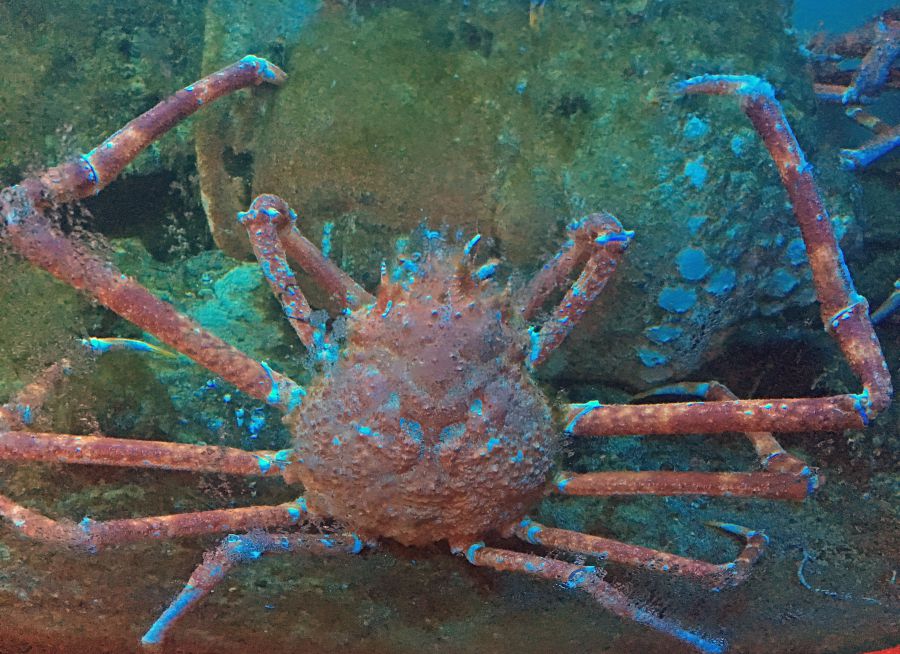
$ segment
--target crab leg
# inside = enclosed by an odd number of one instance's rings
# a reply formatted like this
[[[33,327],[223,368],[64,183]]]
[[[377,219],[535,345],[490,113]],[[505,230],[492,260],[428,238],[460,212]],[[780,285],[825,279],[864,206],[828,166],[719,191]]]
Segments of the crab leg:
[[[316,349],[317,336],[313,327],[309,322],[311,309],[298,284],[292,270],[287,262],[285,252],[279,238],[279,231],[291,227],[297,216],[280,197],[272,195],[260,195],[252,203],[248,211],[238,214],[238,220],[247,230],[249,239],[262,270],[274,294],[282,305],[284,314],[302,342],[308,350]]]
[[[681,641],[704,653],[716,654],[726,651],[727,645],[722,641],[712,640],[685,629],[673,621],[665,619],[647,609],[639,607],[623,593],[602,579],[600,574],[594,566],[575,565],[564,561],[507,550],[487,547],[482,543],[475,543],[466,549],[466,558],[471,564],[481,567],[488,567],[498,571],[524,573],[559,583],[570,589],[578,589],[585,592],[606,609],[618,616],[630,619]]]
[[[894,61],[900,54],[900,21],[886,20],[878,20],[874,28],[874,37],[871,47],[863,58],[847,90],[842,97],[843,104],[851,104],[864,95],[871,95],[878,93],[888,78]]]
[[[190,115],[201,105],[237,89],[267,81],[278,83],[284,76],[279,69],[256,57],[248,57],[182,90],[134,120],[78,161],[51,168],[39,177],[30,178],[0,193],[0,215],[5,223],[5,237],[22,256],[77,289],[88,293],[100,303],[231,383],[247,394],[289,412],[296,405],[304,392],[297,384],[247,356],[206,331],[82,245],[62,235],[44,214],[54,203],[71,201],[97,192],[112,180],[138,152],[180,120]]]
[[[793,474],[807,477],[811,475],[811,471],[804,461],[787,453],[780,445],[771,432],[748,432],[744,433],[755,449],[759,461],[762,467],[773,472]],[[737,400],[736,396],[723,384],[714,381],[700,383],[686,382],[668,385],[651,390],[633,397],[632,401],[650,397],[670,395],[679,396],[695,396],[707,401],[714,401]]]
[[[767,472],[675,472],[671,471],[609,472],[576,473],[564,471],[558,474],[550,491],[568,495],[607,496],[640,495],[659,495],[663,496],[688,495],[751,497],[799,501],[804,499],[818,487],[818,478],[814,476],[807,477],[791,474]]]
[[[53,388],[68,370],[70,366],[68,360],[64,359],[49,366],[34,380],[27,385],[8,402],[0,407],[0,430],[9,429],[19,429],[23,428],[31,423],[35,415],[42,407]]]
[[[295,226],[297,215],[284,200],[275,195],[263,194],[254,200],[247,212],[238,214],[238,219],[247,229],[249,239],[265,276],[274,294],[282,305],[284,313],[300,339],[309,350],[318,351],[325,345],[325,337],[321,330],[315,329],[309,322],[311,310],[286,259],[289,255],[295,261],[344,308],[353,309],[376,300],[348,275],[322,255],[314,245],[299,233]]]
[[[867,301],[855,291],[812,174],[812,166],[806,161],[769,84],[753,76],[711,75],[694,78],[678,84],[677,91],[684,94],[727,94],[740,96],[741,104],[772,156],[792,203],[807,250],[823,322],[836,341],[863,386],[861,393],[818,398],[719,401],[630,406],[624,405],[603,406],[596,402],[568,406],[569,433],[592,436],[619,434],[661,434],[732,431],[749,432],[773,431],[838,430],[864,426],[890,404],[892,389],[888,369],[869,318]]]
[[[537,273],[524,292],[526,300],[521,309],[524,319],[532,319],[555,290],[560,287],[579,266],[583,268],[578,278],[569,289],[551,317],[538,330],[531,328],[532,348],[529,360],[531,366],[540,365],[559,346],[604,288],[635,232],[624,230],[618,220],[608,213],[590,215],[569,227],[569,239],[558,254]]]
[[[734,561],[722,564],[713,564],[619,541],[572,531],[547,527],[525,518],[514,530],[515,536],[532,544],[541,545],[549,549],[600,557],[604,560],[647,569],[657,572],[694,577],[709,581],[716,587],[739,584],[746,579],[752,566],[764,552],[768,539],[765,534],[729,523],[712,522],[708,524],[743,538],[745,542],[743,550]]]
[[[857,170],[868,166],[900,146],[900,125],[884,130],[857,148],[849,148],[841,149],[840,156],[842,166],[848,170]]]
[[[867,111],[862,107],[858,105],[845,108],[845,115],[857,122],[860,125],[870,130],[876,134],[884,134],[893,128],[877,116]]]
[[[894,289],[891,295],[880,305],[876,311],[871,314],[871,319],[874,324],[879,324],[885,320],[900,309],[900,278],[894,282]]]
[[[202,599],[212,591],[235,565],[258,559],[262,554],[279,553],[304,553],[309,552],[322,555],[328,555],[337,553],[356,554],[363,550],[364,544],[356,535],[331,536],[300,534],[279,535],[259,532],[248,534],[230,535],[215,549],[204,555],[204,561],[194,571],[184,588],[145,634],[141,642],[145,647],[155,647],[161,645],[170,629]]]
[[[274,451],[247,451],[236,448],[105,437],[19,431],[0,431],[0,460],[97,465],[218,473],[242,476],[279,476],[290,462],[289,458],[290,450]]]
[[[157,540],[217,533],[233,530],[257,529],[271,527],[288,527],[298,524],[306,513],[306,502],[302,499],[276,506],[259,506],[215,510],[140,518],[103,521],[94,521],[86,518],[77,524],[67,520],[56,521],[29,509],[5,496],[0,495],[0,516],[10,521],[17,532],[26,537],[43,542],[58,543],[92,552],[104,546],[149,540]]]
[[[24,181],[21,186],[48,194],[47,200],[58,203],[69,202],[96,194],[114,180],[129,163],[145,148],[177,124],[204,106],[240,89],[265,83],[280,85],[286,80],[286,74],[276,66],[261,58],[250,55],[185,87],[128,123],[98,146],[78,159],[49,169],[38,178]]]
[[[834,104],[843,104],[843,98],[848,90],[848,85],[851,78],[851,72],[837,69],[833,74],[829,74],[817,77],[820,81],[813,84],[814,94],[819,101]],[[885,87],[894,90],[900,89],[900,69],[893,68],[884,84]],[[877,98],[864,95],[857,98],[850,107],[874,103]]]
[[[323,255],[317,247],[300,233],[296,226],[296,220],[291,220],[289,224],[279,228],[278,236],[289,258],[296,262],[302,269],[342,307],[353,309],[375,302],[375,298],[370,294],[351,277]],[[296,217],[295,213],[285,204],[289,215]]]
[[[844,59],[858,59],[864,57],[871,47],[875,28],[879,22],[886,19],[890,20],[893,13],[889,10],[851,31],[834,36],[830,36],[823,32],[815,35],[807,45],[807,49],[811,51],[812,55],[834,61],[840,61]]]

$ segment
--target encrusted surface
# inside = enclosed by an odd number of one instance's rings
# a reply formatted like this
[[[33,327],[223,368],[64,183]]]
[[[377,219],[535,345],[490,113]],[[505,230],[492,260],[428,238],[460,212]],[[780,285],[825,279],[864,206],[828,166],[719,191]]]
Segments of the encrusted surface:
[[[552,423],[549,406],[522,366],[526,340],[509,325],[505,296],[488,281],[477,287],[467,268],[456,269],[457,257],[433,251],[411,271],[401,267],[395,281],[380,290],[376,307],[361,309],[349,317],[347,350],[317,382],[292,420],[300,472],[312,510],[336,517],[362,535],[391,537],[406,545],[423,545],[446,539],[453,545],[464,545],[488,533],[507,530],[541,494],[555,451],[558,431]]]

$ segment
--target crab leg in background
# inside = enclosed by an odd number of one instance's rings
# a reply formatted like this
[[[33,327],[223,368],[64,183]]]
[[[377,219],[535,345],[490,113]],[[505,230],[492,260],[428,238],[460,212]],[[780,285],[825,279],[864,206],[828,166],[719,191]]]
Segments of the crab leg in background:
[[[900,278],[894,282],[894,289],[890,296],[880,305],[876,311],[872,312],[871,317],[873,324],[879,324],[887,319],[900,309]]]
[[[43,406],[51,391],[68,371],[70,364],[66,358],[46,368],[38,377],[27,385],[5,404],[0,407],[0,433],[4,430],[23,429],[32,422],[34,416]]]
[[[76,160],[50,169],[0,192],[0,215],[4,228],[3,238],[29,261],[77,289],[90,295],[103,305],[234,385],[243,392],[288,412],[299,403],[304,390],[291,380],[252,359],[205,330],[94,253],[85,245],[63,235],[45,214],[57,204],[74,201],[97,193],[112,181],[139,152],[172,127],[204,105],[239,89],[264,83],[281,84],[287,76],[279,69],[259,57],[249,56],[181,90],[130,122],[89,153]]]
[[[638,405],[571,404],[567,411],[570,434],[585,436],[604,436],[624,434],[678,434],[695,433],[789,431],[832,431],[865,426],[889,405],[893,392],[887,366],[869,318],[868,303],[855,290],[835,237],[831,223],[812,175],[812,166],[807,162],[770,85],[761,79],[750,76],[710,75],[690,79],[677,85],[677,93],[686,94],[735,95],[769,150],[790,198],[806,246],[823,323],[836,341],[862,386],[861,393],[816,398],[739,400]],[[733,492],[735,488],[723,486],[721,492]]]
[[[870,49],[864,56],[841,100],[843,104],[852,104],[865,95],[873,95],[879,92],[889,77],[894,61],[900,54],[900,21],[887,19],[886,15],[874,25],[874,35]]]

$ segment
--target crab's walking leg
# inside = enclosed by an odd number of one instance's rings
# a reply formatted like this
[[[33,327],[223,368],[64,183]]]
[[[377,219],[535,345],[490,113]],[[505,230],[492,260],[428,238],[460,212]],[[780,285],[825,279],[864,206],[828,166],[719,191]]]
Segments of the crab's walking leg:
[[[31,423],[37,412],[41,409],[54,386],[59,382],[70,366],[68,360],[64,359],[49,366],[34,380],[27,385],[8,402],[0,407],[0,430],[22,429]]]
[[[311,309],[298,284],[292,270],[288,264],[285,252],[279,238],[279,231],[291,227],[297,216],[280,197],[269,195],[260,195],[252,203],[248,211],[238,214],[238,220],[247,230],[249,239],[262,270],[273,292],[281,304],[285,315],[303,344],[310,350],[316,350],[316,330],[309,322]]]
[[[230,569],[240,563],[256,560],[264,554],[277,553],[311,553],[326,555],[339,553],[356,554],[363,550],[364,544],[356,535],[329,536],[302,534],[288,534],[282,535],[257,532],[243,535],[230,535],[215,549],[205,554],[203,563],[196,568],[183,589],[142,638],[142,645],[152,648],[161,645],[170,629],[189,611],[221,582]]]
[[[572,531],[548,527],[526,518],[514,530],[515,535],[522,540],[551,549],[600,557],[604,560],[647,569],[657,572],[700,578],[718,588],[727,585],[737,585],[746,579],[752,566],[764,552],[768,539],[762,532],[754,531],[738,525],[714,522],[709,524],[729,533],[739,536],[744,539],[744,548],[734,561],[722,564],[713,564],[610,539]]]
[[[579,267],[583,267],[581,272],[549,319],[538,329],[532,328],[532,347],[529,359],[530,366],[539,366],[555,350],[571,331],[603,289],[614,271],[622,254],[635,233],[623,230],[620,222],[608,213],[590,215],[570,227],[567,241],[559,253],[539,271],[524,291],[525,300],[521,309],[524,319],[532,319],[555,290],[564,284],[571,274]]]
[[[846,107],[845,113],[859,124],[875,132],[875,137],[856,148],[841,149],[841,162],[844,168],[850,170],[865,168],[892,151],[900,145],[900,126],[891,126],[873,114],[866,111],[858,104]],[[816,97],[821,101],[843,103],[843,97],[849,92],[847,87],[837,85],[815,84]],[[873,100],[867,96],[861,96],[856,99],[856,103],[866,103]]]
[[[629,406],[621,405],[604,406],[595,402],[568,406],[569,431],[573,434],[591,436],[622,434],[664,434],[735,431],[739,432],[837,430],[864,426],[891,403],[892,390],[889,372],[869,318],[867,302],[854,289],[812,174],[812,166],[806,161],[769,84],[755,77],[713,75],[690,79],[677,85],[677,90],[684,94],[731,94],[740,96],[741,104],[772,156],[791,201],[807,250],[823,322],[838,344],[863,387],[860,393],[818,398],[718,401]]]
[[[300,339],[309,350],[320,352],[325,344],[323,331],[310,325],[310,308],[287,261],[287,255],[293,259],[344,308],[355,308],[375,300],[349,276],[323,256],[319,250],[296,230],[296,213],[278,196],[263,194],[254,200],[247,212],[240,213],[237,218],[247,229],[249,239],[265,276],[273,292],[282,305],[284,313]]]
[[[0,193],[0,215],[5,223],[5,237],[21,255],[59,279],[92,296],[102,304],[233,384],[245,393],[288,411],[297,404],[303,392],[294,382],[245,355],[206,331],[82,245],[62,235],[44,214],[54,203],[74,200],[97,192],[112,180],[139,151],[180,120],[190,115],[201,105],[240,88],[268,81],[277,83],[285,76],[279,69],[256,57],[246,58],[182,90],[134,120],[78,161],[50,169],[39,177],[31,178]]]
[[[609,583],[603,581],[597,570],[592,566],[575,565],[567,562],[513,551],[486,547],[483,543],[475,543],[466,550],[466,558],[473,565],[492,568],[498,571],[524,573],[559,583],[570,589],[578,589],[587,593],[603,607],[618,616],[630,619],[682,641],[704,653],[715,654],[726,651],[727,645],[722,641],[712,640],[685,629],[672,621],[663,618],[649,610],[638,606],[624,594]]]
[[[224,509],[140,518],[103,521],[94,521],[86,518],[79,523],[48,518],[0,494],[0,516],[10,521],[17,532],[26,537],[44,542],[61,544],[92,552],[109,545],[219,533],[237,530],[290,527],[297,524],[306,517],[306,502],[302,499],[276,506],[260,506]]]
[[[289,258],[296,262],[302,269],[342,307],[353,309],[373,303],[376,299],[370,294],[351,277],[326,257],[322,253],[315,245],[302,235],[296,226],[296,221],[292,219],[289,223],[279,227],[278,236]],[[290,216],[295,217],[295,213],[281,201]]]
[[[804,499],[818,487],[818,478],[770,472],[678,472],[668,471],[610,472],[576,473],[564,471],[558,474],[549,492],[570,495],[607,496],[642,495],[659,495],[663,496],[690,495],[749,497],[799,501]]]
[[[877,116],[867,111],[862,107],[858,105],[845,108],[845,114],[863,127],[867,128],[876,134],[884,134],[892,129],[890,125]]]
[[[878,20],[874,27],[875,34],[871,47],[863,58],[848,88],[841,99],[844,104],[851,104],[864,95],[872,95],[878,93],[888,78],[894,61],[900,54],[900,21],[888,20]]]
[[[846,148],[841,150],[840,157],[842,165],[845,169],[852,170],[865,168],[900,146],[900,124],[883,131],[857,148]]]
[[[813,473],[804,461],[786,452],[770,432],[748,432],[744,434],[754,447],[761,466],[768,471],[796,476],[810,477]],[[732,401],[738,399],[728,388],[719,382],[683,382],[659,387],[632,397],[632,401],[658,396],[694,396],[706,401]]]
[[[267,450],[249,451],[227,447],[194,445],[169,442],[21,431],[0,431],[0,460],[117,466],[168,470],[205,472],[246,476],[279,476],[290,463],[290,450],[272,451]]]
[[[83,198],[96,194],[114,180],[129,163],[145,148],[181,121],[190,116],[203,106],[240,89],[265,83],[280,85],[287,79],[282,70],[263,59],[251,55],[195,82],[176,93],[125,125],[93,150],[74,161],[49,169],[37,179],[26,180],[21,185],[47,194],[50,201],[61,203]]]
[[[894,289],[891,295],[880,305],[876,311],[871,314],[871,319],[874,324],[879,324],[899,310],[900,310],[900,278],[894,282]]]

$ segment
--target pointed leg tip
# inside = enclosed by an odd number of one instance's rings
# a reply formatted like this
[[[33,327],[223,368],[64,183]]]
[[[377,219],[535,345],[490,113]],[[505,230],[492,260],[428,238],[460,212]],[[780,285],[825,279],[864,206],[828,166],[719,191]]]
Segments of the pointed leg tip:
[[[767,535],[759,530],[755,530],[733,523],[714,521],[707,521],[706,525],[743,538],[747,540],[758,536],[762,537],[763,541],[767,543],[768,539]]]

